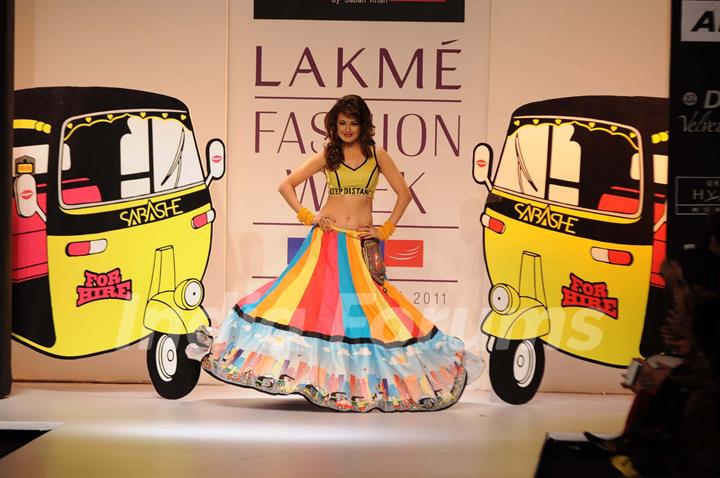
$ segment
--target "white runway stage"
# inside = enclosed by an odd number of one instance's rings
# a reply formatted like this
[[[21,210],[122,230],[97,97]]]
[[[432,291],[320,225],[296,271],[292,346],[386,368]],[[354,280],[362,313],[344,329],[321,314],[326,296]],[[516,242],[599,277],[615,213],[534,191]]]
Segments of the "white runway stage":
[[[346,414],[318,409],[299,397],[275,397],[227,385],[200,385],[186,398],[171,402],[158,397],[150,385],[15,383],[11,397],[0,401],[0,428],[24,426],[25,421],[51,425],[54,429],[0,460],[0,477],[331,477],[533,477],[546,432],[579,432],[587,430],[611,434],[620,429],[631,401],[630,395],[539,394],[529,405],[511,406],[494,401],[488,392],[468,391],[457,405],[445,411],[426,413],[392,413]]]

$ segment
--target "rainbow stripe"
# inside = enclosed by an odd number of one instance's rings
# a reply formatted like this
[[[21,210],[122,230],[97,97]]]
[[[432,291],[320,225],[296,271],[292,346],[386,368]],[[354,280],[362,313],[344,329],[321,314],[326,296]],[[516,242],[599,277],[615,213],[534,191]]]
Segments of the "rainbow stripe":
[[[399,291],[388,282],[381,286],[372,279],[363,259],[360,239],[350,231],[341,230],[325,232],[315,226],[310,232],[295,256],[278,278],[263,286],[238,302],[235,310],[248,321],[257,321],[332,341],[342,340],[351,343],[369,342],[389,346],[397,346],[428,339],[435,333],[436,329]]]

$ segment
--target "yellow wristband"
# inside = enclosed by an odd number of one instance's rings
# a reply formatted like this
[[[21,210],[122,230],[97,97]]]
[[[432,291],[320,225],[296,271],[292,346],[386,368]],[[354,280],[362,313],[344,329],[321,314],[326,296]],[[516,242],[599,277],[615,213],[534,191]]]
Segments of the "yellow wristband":
[[[312,225],[314,220],[315,215],[308,209],[304,207],[298,211],[297,215],[297,219],[303,224],[308,225]]]
[[[387,240],[394,232],[396,228],[394,224],[389,221],[387,221],[377,230],[379,239],[383,240]]]

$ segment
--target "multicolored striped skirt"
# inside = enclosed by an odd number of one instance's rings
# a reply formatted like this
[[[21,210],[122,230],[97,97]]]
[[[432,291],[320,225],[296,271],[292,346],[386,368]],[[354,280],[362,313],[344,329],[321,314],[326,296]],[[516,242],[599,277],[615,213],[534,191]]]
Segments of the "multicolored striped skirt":
[[[444,409],[458,401],[467,381],[476,378],[482,368],[481,359],[465,351],[463,343],[459,339],[445,335],[427,319],[387,280],[381,286],[373,280],[363,260],[361,241],[354,231],[340,229],[326,232],[315,226],[281,275],[237,303],[213,338],[208,352],[202,359],[203,368],[223,381],[273,394],[300,394],[316,405],[344,411],[368,411],[376,408],[385,411],[419,411]]]

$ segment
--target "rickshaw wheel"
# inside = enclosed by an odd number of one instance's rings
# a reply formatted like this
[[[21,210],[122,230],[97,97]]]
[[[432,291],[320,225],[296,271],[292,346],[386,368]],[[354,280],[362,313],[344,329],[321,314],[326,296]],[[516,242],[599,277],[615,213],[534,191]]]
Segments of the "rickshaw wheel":
[[[489,361],[489,372],[492,387],[497,396],[507,403],[518,405],[526,403],[534,397],[542,380],[544,369],[544,350],[542,341],[538,339],[530,340],[510,340],[496,339]]]
[[[200,373],[200,362],[188,358],[185,353],[185,348],[189,345],[186,335],[170,335],[155,331],[151,337],[150,346],[147,353],[147,364],[149,373],[153,386],[160,396],[167,399],[178,399],[190,393],[198,382]]]

